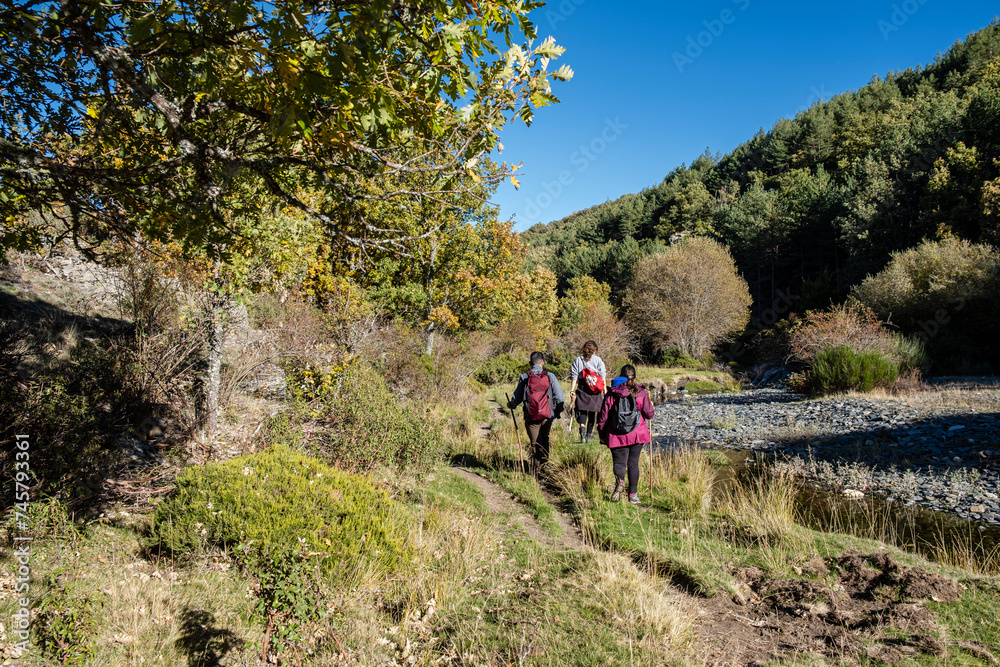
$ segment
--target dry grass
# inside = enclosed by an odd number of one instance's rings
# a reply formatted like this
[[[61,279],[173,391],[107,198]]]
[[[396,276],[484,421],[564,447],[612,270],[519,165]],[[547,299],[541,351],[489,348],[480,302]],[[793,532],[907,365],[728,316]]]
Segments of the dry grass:
[[[647,458],[645,462],[645,472],[653,493],[670,492],[678,501],[680,510],[704,517],[711,507],[713,496],[713,488],[716,472],[709,459],[700,449],[692,445],[683,445],[677,449]]]
[[[393,597],[406,601],[407,610],[422,609],[432,599],[440,606],[451,606],[465,601],[470,592],[466,582],[471,578],[489,576],[483,565],[490,563],[503,548],[502,541],[481,516],[471,516],[465,512],[432,504],[411,530],[410,541],[417,553],[412,570],[403,578],[392,582]],[[376,580],[371,582],[377,588],[383,584]]]
[[[761,473],[748,478],[735,481],[729,489],[720,496],[719,507],[730,519],[759,536],[780,540],[792,533],[795,525],[795,502],[796,494],[795,483],[789,475]]]
[[[924,410],[949,409],[987,411],[995,411],[1000,410],[1000,389],[995,385],[982,385],[966,388],[948,388],[932,390],[899,397],[886,396],[886,400],[895,400],[913,408]]]
[[[606,612],[624,632],[636,633],[641,637],[640,642],[665,648],[680,646],[690,639],[694,616],[691,602],[660,578],[652,577],[638,570],[632,560],[625,556],[609,553],[597,553],[595,557],[596,569],[596,578],[592,585],[601,593],[602,606]]]

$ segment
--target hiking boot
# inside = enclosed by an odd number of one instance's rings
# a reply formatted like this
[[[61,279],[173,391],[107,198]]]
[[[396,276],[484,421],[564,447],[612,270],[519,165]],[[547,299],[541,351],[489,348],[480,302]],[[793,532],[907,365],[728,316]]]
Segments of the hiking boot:
[[[639,505],[640,501],[639,497],[637,493],[633,493],[628,495],[628,500],[631,504],[635,505]]]
[[[579,430],[580,438],[580,442],[583,443],[587,442],[588,440],[584,427],[580,427]]]
[[[588,442],[594,439],[594,437],[592,433],[587,431],[584,442]]]
[[[621,498],[621,494],[626,490],[626,482],[622,479],[617,480],[615,488],[610,498],[611,502],[619,502]]]

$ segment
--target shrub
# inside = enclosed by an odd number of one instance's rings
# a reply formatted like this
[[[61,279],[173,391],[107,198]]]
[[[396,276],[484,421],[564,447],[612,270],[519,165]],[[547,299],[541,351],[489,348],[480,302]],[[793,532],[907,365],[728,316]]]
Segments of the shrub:
[[[100,600],[87,594],[78,593],[58,585],[34,610],[33,629],[36,635],[35,642],[41,649],[42,653],[55,659],[62,665],[85,665],[94,654],[99,628],[97,617],[98,609],[103,605]]]
[[[997,305],[1000,294],[1000,252],[991,246],[951,239],[938,242],[925,242],[914,248],[894,254],[887,267],[877,275],[869,277],[854,289],[853,296],[880,317],[889,318],[905,332],[919,337],[925,342],[933,341],[933,350],[940,356],[962,356],[960,350],[955,350],[956,342],[977,354],[981,351],[990,354],[995,347],[994,342],[1000,331],[1000,312]]]
[[[639,354],[638,338],[624,321],[615,316],[609,305],[603,304],[589,304],[580,309],[580,319],[574,326],[570,327],[558,342],[560,349],[566,352],[559,357],[565,356],[570,363],[578,355],[583,343],[588,340],[595,340],[599,349],[598,354],[605,362],[610,374],[614,372]],[[548,364],[547,369],[559,375],[555,368]]]
[[[749,320],[751,299],[746,281],[740,276],[728,249],[716,241],[702,237],[689,237],[669,247],[665,253],[650,256],[638,262],[624,301],[626,319],[631,327],[646,337],[650,345],[660,351],[670,345],[686,356],[697,357],[706,355],[712,347],[740,332]]]
[[[203,547],[235,547],[242,544],[244,550],[265,558],[300,543],[309,551],[320,552],[323,569],[346,577],[368,562],[390,569],[398,567],[408,555],[404,511],[368,479],[337,470],[317,459],[296,452],[283,445],[275,445],[260,453],[233,458],[225,462],[189,467],[178,476],[174,492],[158,506],[153,516],[150,546],[177,555]]]
[[[848,346],[842,345],[824,350],[817,355],[815,362],[804,378],[802,386],[808,393],[823,394],[851,391],[871,392],[875,387],[890,388],[899,376],[899,368],[897,364],[876,351],[868,350],[859,352]]]
[[[436,344],[431,354],[422,357],[429,376],[431,392],[424,400],[458,403],[462,397],[474,391],[477,376],[483,365],[491,356],[493,341],[488,335],[478,332],[473,332],[461,339],[440,335],[436,337]]]
[[[31,471],[38,483],[33,492],[39,496],[58,495],[79,504],[90,500],[99,492],[100,480],[119,459],[118,439],[129,430],[136,417],[149,412],[150,408],[127,354],[116,348],[106,349],[86,341],[69,350],[69,358],[52,363],[27,381],[21,381],[14,373],[0,373],[0,418],[6,443],[0,450],[0,461],[5,469],[13,470],[13,434],[26,433],[31,435]],[[12,474],[3,484],[14,485]],[[5,498],[13,498],[14,494],[11,487]]]
[[[419,414],[415,406],[402,403],[392,394],[383,378],[373,370],[357,364],[338,371],[335,377],[327,374],[316,380],[318,384],[308,392],[294,386],[292,392],[296,397],[296,419],[304,424],[311,423],[318,428],[303,428],[310,436],[303,446],[331,464],[348,471],[368,471],[379,465],[401,468],[425,469],[444,452],[444,443],[441,427],[427,416]]]
[[[306,626],[322,618],[323,608],[314,565],[309,553],[300,546],[280,548],[273,553],[265,554],[248,553],[241,556],[244,566],[256,580],[253,589],[256,600],[253,610],[253,618],[265,626],[265,640],[261,648],[261,659],[262,663],[275,662],[288,651],[295,652],[291,664],[300,664],[303,653],[312,653],[311,644],[318,636],[305,631]]]
[[[399,323],[395,323],[375,331],[374,337],[377,341],[378,354],[372,357],[374,363],[392,392],[399,397],[417,400],[428,400],[433,394],[431,369],[427,359],[423,359],[426,343],[423,336],[419,330]]]
[[[854,300],[850,300],[846,303],[835,306],[825,312],[810,312],[804,319],[793,323],[788,327],[789,355],[791,359],[811,365],[815,362],[820,353],[831,348],[846,346],[858,351],[872,351],[894,362],[904,369],[919,368],[925,365],[927,361],[922,342],[917,339],[903,336],[886,328],[873,310]]]
[[[480,382],[487,385],[502,384],[514,382],[521,374],[530,369],[527,362],[507,354],[502,354],[485,362],[475,374],[475,378]]]

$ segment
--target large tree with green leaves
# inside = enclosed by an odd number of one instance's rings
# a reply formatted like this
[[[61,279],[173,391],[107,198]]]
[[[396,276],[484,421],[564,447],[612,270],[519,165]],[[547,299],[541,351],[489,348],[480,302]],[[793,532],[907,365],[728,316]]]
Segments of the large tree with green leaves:
[[[404,212],[459,192],[477,195],[481,185],[512,177],[512,165],[481,169],[484,156],[499,148],[498,132],[514,116],[530,123],[534,108],[555,102],[550,81],[572,76],[567,66],[549,72],[549,61],[563,52],[550,38],[540,42],[527,14],[543,4],[536,1],[276,0],[264,3],[248,0],[123,3],[106,0],[12,0],[0,7],[0,249],[29,246],[50,230],[25,214],[43,210],[78,242],[146,235],[224,254],[236,233],[232,214],[253,214],[263,196],[318,219],[337,242],[356,247],[390,246],[412,239],[412,233],[366,215],[365,203],[379,199]]]

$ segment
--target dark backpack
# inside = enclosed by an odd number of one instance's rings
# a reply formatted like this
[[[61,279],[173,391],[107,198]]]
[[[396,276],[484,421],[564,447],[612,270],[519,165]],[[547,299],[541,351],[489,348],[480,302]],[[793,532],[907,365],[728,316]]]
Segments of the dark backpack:
[[[629,394],[625,396],[616,396],[613,407],[614,413],[614,418],[612,422],[612,433],[619,435],[625,435],[632,432],[639,426],[640,420],[640,412],[638,408],[636,398]]]
[[[552,418],[551,407],[548,398],[548,392],[551,387],[551,382],[547,373],[536,374],[529,372],[526,387],[526,401],[528,418],[534,421],[540,421]]]

